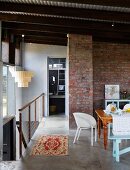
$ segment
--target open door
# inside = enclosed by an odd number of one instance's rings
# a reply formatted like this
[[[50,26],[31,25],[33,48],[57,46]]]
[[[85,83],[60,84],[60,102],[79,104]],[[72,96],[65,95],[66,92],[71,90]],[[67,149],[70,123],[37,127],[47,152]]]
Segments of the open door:
[[[48,81],[49,97],[49,107],[48,107],[50,117],[52,115],[65,115],[65,99],[66,83],[66,79],[65,81],[66,75],[66,59],[64,58],[48,58],[48,77],[49,83]]]

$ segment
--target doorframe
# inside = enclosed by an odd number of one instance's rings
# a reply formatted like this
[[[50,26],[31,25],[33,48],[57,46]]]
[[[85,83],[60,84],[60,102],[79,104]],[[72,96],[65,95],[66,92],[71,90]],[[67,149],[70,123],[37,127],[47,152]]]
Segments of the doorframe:
[[[66,55],[66,72],[65,77],[66,75],[65,80],[66,84],[65,85],[65,90],[66,88],[65,95],[65,114],[69,119],[69,59]]]
[[[47,116],[49,116],[49,58],[62,58],[60,59],[65,58],[66,59],[66,63],[65,76],[65,116],[69,117],[69,60],[67,56],[66,57],[62,57],[54,56],[55,57],[51,56],[48,56],[47,59]]]
[[[47,116],[49,116],[49,57],[47,57]]]

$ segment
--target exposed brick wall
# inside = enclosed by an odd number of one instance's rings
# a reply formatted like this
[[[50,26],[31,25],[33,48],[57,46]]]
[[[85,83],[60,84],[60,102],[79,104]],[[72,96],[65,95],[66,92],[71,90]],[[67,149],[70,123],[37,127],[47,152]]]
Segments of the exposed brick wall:
[[[130,45],[126,44],[120,44],[108,43],[102,42],[98,43],[93,42],[93,63],[94,75],[93,73],[94,79],[94,109],[97,108],[103,108],[104,106],[104,90],[105,84],[119,84],[121,90],[128,90],[129,94],[130,92]]]
[[[71,34],[68,38],[68,47],[69,67],[69,106],[70,124],[70,128],[73,128],[75,125],[75,121],[74,121],[72,113],[75,112],[85,112],[91,114],[93,114],[93,73],[92,54],[92,36],[78,35]]]

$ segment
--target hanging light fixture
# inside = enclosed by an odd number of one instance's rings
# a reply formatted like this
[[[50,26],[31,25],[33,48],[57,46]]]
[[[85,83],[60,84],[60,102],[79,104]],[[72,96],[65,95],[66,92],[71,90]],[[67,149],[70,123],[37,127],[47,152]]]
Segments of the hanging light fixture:
[[[16,71],[15,74],[15,82],[19,83],[18,84],[18,87],[28,87],[29,83],[30,81],[31,83],[31,79],[34,75],[32,71]]]
[[[31,80],[34,75],[35,74],[31,71],[21,70],[17,70],[16,67],[10,66],[9,69],[10,73],[11,71],[12,77],[15,77],[15,82],[19,83],[18,84],[18,87],[28,87],[29,86],[29,82],[31,82]],[[24,50],[23,46],[24,40],[24,34],[22,34],[22,40],[21,49],[22,49],[21,54],[21,56]]]
[[[18,84],[18,87],[28,87],[29,86],[29,82],[31,82],[31,80],[34,75],[35,74],[31,71],[17,71],[16,72],[15,67],[11,67],[10,65],[9,70],[11,73],[13,78],[14,77],[15,78],[15,82],[19,83]]]

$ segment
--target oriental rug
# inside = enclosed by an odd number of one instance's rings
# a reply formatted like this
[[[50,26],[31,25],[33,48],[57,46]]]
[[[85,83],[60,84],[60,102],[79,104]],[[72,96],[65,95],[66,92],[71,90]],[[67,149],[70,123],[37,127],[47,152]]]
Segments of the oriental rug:
[[[35,156],[36,155],[41,155],[54,156],[52,155],[57,156],[61,156],[68,155],[68,136],[58,135],[46,135],[48,136],[43,136],[39,138],[39,139],[32,149],[31,155]]]

